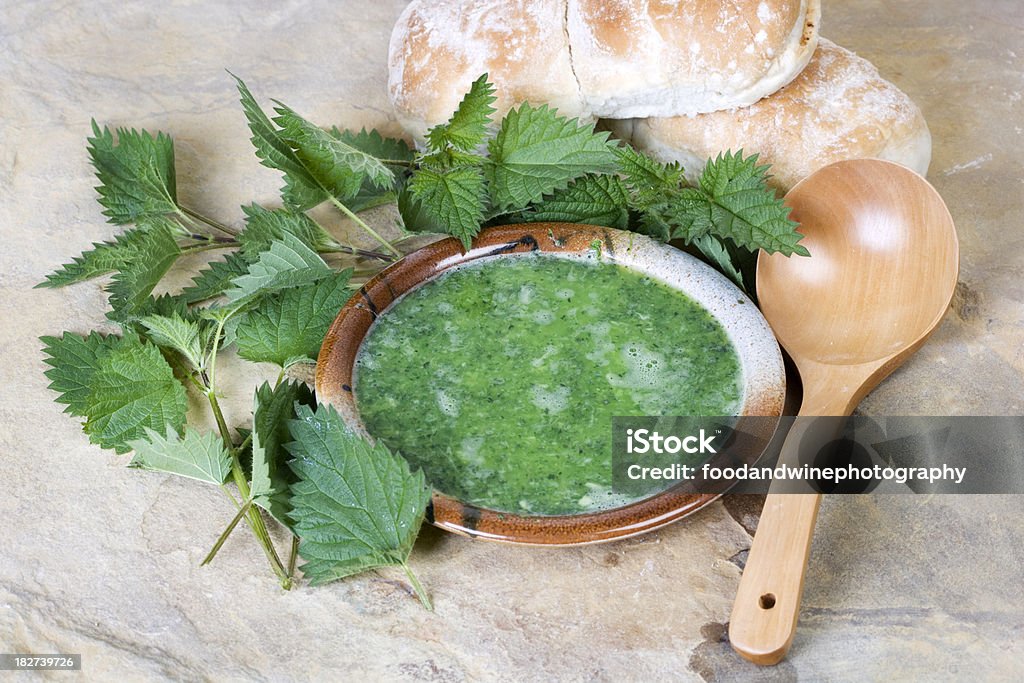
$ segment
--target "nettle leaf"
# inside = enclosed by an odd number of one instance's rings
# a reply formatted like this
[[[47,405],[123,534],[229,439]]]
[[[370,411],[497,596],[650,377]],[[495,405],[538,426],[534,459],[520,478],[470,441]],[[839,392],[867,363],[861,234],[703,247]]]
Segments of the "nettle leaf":
[[[428,131],[427,138],[430,149],[435,152],[443,151],[448,145],[463,151],[472,151],[483,143],[495,109],[492,105],[495,101],[495,88],[489,81],[486,72],[474,82],[447,123],[435,126]]]
[[[482,169],[472,166],[463,166],[447,170],[435,170],[422,168],[412,176],[409,188],[426,217],[426,224],[440,226],[443,232],[458,238],[468,251],[474,236],[479,232],[484,215],[485,199],[485,182]]]
[[[62,265],[60,269],[46,276],[46,280],[35,287],[40,288],[56,288],[83,281],[116,271],[127,261],[134,258],[141,243],[146,242],[145,229],[133,227],[109,241],[93,243],[93,248],[74,258],[71,263]]]
[[[689,243],[702,236],[716,230],[716,226],[713,215],[711,198],[700,189],[688,187],[680,190],[664,201],[647,207],[646,211],[651,223],[666,227],[669,236],[667,239],[680,238]]]
[[[712,235],[706,234],[694,240],[693,244],[707,261],[716,267],[736,284],[742,288],[743,282],[741,274],[732,262],[723,242]]]
[[[241,304],[258,296],[290,287],[308,284],[335,273],[321,258],[298,238],[290,233],[286,233],[281,240],[276,240],[260,255],[259,260],[249,266],[247,273],[233,279],[231,288],[225,291],[226,298],[234,304]]]
[[[288,422],[295,417],[295,403],[308,404],[312,402],[312,393],[304,383],[285,380],[273,389],[266,382],[256,390],[254,398],[252,442],[251,495],[255,503],[266,510],[276,519],[287,527],[291,526],[289,515],[291,508],[289,486],[295,478],[293,472],[286,465],[287,456],[283,444],[290,440]]]
[[[164,430],[168,425],[178,431],[184,426],[187,403],[184,387],[174,376],[172,369],[156,346],[127,336],[117,347],[99,357],[91,377],[89,394],[82,403],[86,420],[84,428],[93,443],[122,452],[130,450],[129,442],[145,436],[145,429]]]
[[[301,210],[307,209],[319,204],[327,199],[327,193],[320,187],[300,160],[289,142],[283,138],[280,132],[260,107],[243,81],[232,73],[235,78],[242,106],[252,134],[251,141],[255,148],[257,157],[264,166],[283,172],[286,185],[282,190],[282,197],[288,206]]]
[[[190,427],[185,427],[184,436],[180,437],[175,429],[168,424],[164,435],[150,428],[144,430],[145,437],[133,440],[127,445],[136,452],[128,467],[174,474],[217,485],[224,484],[231,471],[230,456],[221,438],[215,432],[201,433]]]
[[[167,218],[148,218],[146,226],[138,241],[136,249],[119,267],[107,289],[110,293],[109,301],[112,309],[107,317],[123,322],[138,314],[143,310],[152,291],[178,258],[181,252],[175,240],[175,230]]]
[[[254,257],[271,246],[272,241],[283,239],[284,235],[290,233],[314,250],[337,246],[337,242],[322,228],[306,214],[285,209],[269,210],[254,203],[241,208],[246,216],[246,228],[239,236],[241,251],[245,256]]]
[[[651,236],[664,242],[671,240],[673,227],[665,218],[668,211],[668,202],[659,204],[650,205],[640,213],[638,219],[632,229],[637,232]]]
[[[286,289],[268,298],[257,308],[249,311],[241,318],[235,333],[238,352],[241,357],[257,362],[272,362],[284,367],[302,359],[316,360],[322,342],[331,323],[352,293],[347,287],[351,269],[318,280],[310,284]]]
[[[365,152],[311,123],[280,102],[276,102],[277,115],[273,120],[281,129],[281,136],[292,145],[298,158],[318,185],[335,198],[344,201],[357,195],[364,181],[368,180],[379,189],[391,189],[395,181],[395,176],[391,169],[373,155]]]
[[[685,186],[685,179],[682,167],[677,163],[662,163],[658,162],[628,146],[615,147],[614,151],[617,159],[619,172],[623,175],[623,181],[630,191],[632,204],[641,210],[665,201]]]
[[[181,294],[184,300],[189,303],[201,302],[218,296],[231,286],[232,280],[247,273],[251,262],[240,252],[230,252],[224,255],[223,260],[212,261],[193,278],[193,284],[185,288]]]
[[[67,405],[65,412],[80,417],[86,417],[89,396],[92,390],[92,379],[100,364],[100,359],[122,344],[122,338],[111,335],[104,335],[94,332],[85,337],[65,331],[61,337],[47,336],[39,337],[44,344],[43,352],[46,356],[43,361],[51,367],[43,373],[50,381],[49,388],[60,394],[55,402]]]
[[[445,225],[430,212],[425,209],[423,204],[413,193],[408,185],[399,192],[397,200],[397,207],[405,229],[407,232],[445,234]]]
[[[88,150],[100,184],[97,188],[100,204],[105,208],[104,213],[111,223],[122,224],[135,222],[143,218],[165,215],[177,212],[173,142],[171,137],[159,132],[155,137],[148,132],[122,128],[117,129],[117,144],[107,126],[102,129],[92,120],[93,137],[87,139],[89,146]]]
[[[587,175],[578,179],[566,189],[557,191],[540,202],[531,206],[521,217],[525,222],[561,222],[580,223],[606,226],[621,229],[627,229],[629,220],[628,204],[629,200],[624,184],[616,176],[602,175]]]
[[[315,586],[376,567],[405,564],[421,525],[431,492],[421,471],[411,472],[406,461],[380,443],[373,445],[349,431],[333,407],[320,405],[315,411],[305,406],[296,406],[297,419],[290,422],[290,433],[293,440],[285,446],[295,458],[289,463],[299,479],[292,487],[292,516],[296,533],[302,540],[299,553],[307,562],[301,569]]]
[[[331,130],[331,135],[354,148],[379,160],[394,172],[398,172],[407,167],[415,158],[415,153],[403,139],[384,137],[375,129],[368,131],[363,127],[357,134],[348,129],[340,130],[335,127]]]
[[[139,322],[145,329],[150,340],[159,346],[180,352],[192,366],[199,369],[203,368],[204,362],[204,352],[199,323],[193,320],[184,319],[181,315],[176,312],[169,316],[153,314],[139,318]]]
[[[595,133],[592,125],[580,126],[577,120],[560,116],[546,105],[536,108],[525,103],[506,115],[497,134],[489,143],[490,162],[486,167],[495,203],[502,208],[520,209],[532,203],[541,201],[544,195],[566,187],[570,181],[586,173],[614,172],[617,168],[615,154],[607,132]]]
[[[744,159],[741,151],[736,153],[727,152],[708,162],[699,180],[699,184],[703,197],[690,196],[681,198],[684,211],[699,216],[690,230],[684,231],[680,236],[691,239],[706,231],[731,240],[738,245],[754,251],[762,249],[769,253],[778,252],[808,256],[809,252],[797,242],[804,237],[795,229],[800,225],[789,219],[790,210],[766,183],[767,165],[757,166],[758,155],[754,154]],[[705,221],[711,226],[704,231]]]
[[[376,129],[367,132],[364,127],[357,133],[347,130],[340,130],[333,128],[331,134],[351,146],[380,160],[395,176],[396,182],[385,188],[378,188],[369,177],[364,179],[356,195],[345,200],[346,206],[355,213],[396,201],[396,186],[402,184],[398,181],[409,171],[415,158],[415,153],[404,140],[382,136]]]
[[[134,318],[129,322],[137,323],[139,318],[151,315],[170,317],[176,315],[185,319],[193,319],[194,315],[187,302],[182,296],[165,293],[155,297],[150,295],[142,305]]]

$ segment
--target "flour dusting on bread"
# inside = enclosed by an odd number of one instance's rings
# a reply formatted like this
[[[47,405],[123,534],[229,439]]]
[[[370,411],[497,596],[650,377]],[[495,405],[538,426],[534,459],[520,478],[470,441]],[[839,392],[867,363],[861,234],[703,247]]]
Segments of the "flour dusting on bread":
[[[633,121],[627,129],[633,144],[664,161],[674,160],[683,162],[691,179],[699,174],[705,160],[728,148],[760,153],[762,160],[773,165],[773,184],[785,190],[811,172],[834,161],[862,157],[879,157],[900,163],[925,174],[930,160],[930,134],[920,109],[901,90],[881,77],[877,69],[868,61],[822,37],[814,57],[798,77],[775,94],[747,107],[689,117],[652,118]],[[619,135],[626,131],[627,126],[613,126]]]

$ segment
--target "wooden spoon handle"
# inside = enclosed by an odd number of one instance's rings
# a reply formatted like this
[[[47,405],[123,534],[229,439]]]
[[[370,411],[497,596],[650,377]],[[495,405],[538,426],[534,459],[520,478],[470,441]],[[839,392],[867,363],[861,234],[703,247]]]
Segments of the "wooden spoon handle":
[[[733,648],[744,657],[758,664],[774,665],[784,657],[792,642],[799,612],[805,573],[816,519],[821,499],[821,494],[768,494],[741,579],[729,626],[729,637]]]
[[[786,655],[794,637],[811,543],[821,498],[820,494],[770,493],[767,497],[740,582],[730,621],[729,636],[733,648],[746,659],[762,665],[775,665]],[[869,384],[863,380],[862,367],[805,373],[804,394],[800,414],[787,435],[778,460],[779,465],[799,466],[801,452],[814,452],[840,435],[848,415]]]

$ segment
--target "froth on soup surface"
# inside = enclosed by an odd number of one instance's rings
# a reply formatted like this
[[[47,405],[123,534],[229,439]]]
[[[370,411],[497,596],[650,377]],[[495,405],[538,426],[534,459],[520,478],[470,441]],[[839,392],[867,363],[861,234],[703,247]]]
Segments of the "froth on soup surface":
[[[675,290],[640,273],[596,258],[571,258],[536,254],[486,258],[448,271],[401,297],[375,322],[358,352],[354,384],[358,410],[369,433],[422,469],[435,489],[477,506],[521,514],[576,514],[632,502],[611,489],[611,417],[641,415],[733,415],[739,409],[742,391],[739,360],[723,328],[705,309]]]

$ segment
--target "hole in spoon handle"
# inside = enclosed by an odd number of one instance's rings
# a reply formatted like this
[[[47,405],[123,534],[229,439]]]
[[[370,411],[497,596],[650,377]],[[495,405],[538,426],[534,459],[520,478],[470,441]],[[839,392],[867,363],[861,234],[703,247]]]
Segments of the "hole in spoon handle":
[[[733,648],[744,657],[758,664],[772,665],[781,660],[788,650],[794,635],[811,541],[821,496],[817,494],[770,494],[767,498],[741,580],[729,625],[729,636]]]

